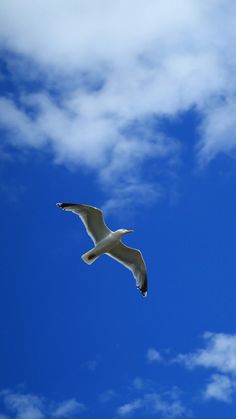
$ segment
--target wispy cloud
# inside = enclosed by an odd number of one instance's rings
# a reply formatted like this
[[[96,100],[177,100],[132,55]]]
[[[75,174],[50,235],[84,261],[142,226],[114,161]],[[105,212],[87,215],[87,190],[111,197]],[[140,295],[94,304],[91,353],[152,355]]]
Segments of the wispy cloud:
[[[146,355],[148,362],[152,363],[155,362],[161,362],[162,360],[162,358],[160,354],[157,350],[153,348],[149,348]]]
[[[225,402],[231,402],[234,395],[235,395],[236,391],[236,381],[233,377],[221,374],[213,374],[210,378],[210,379],[203,393],[204,398],[207,399],[214,399]]]
[[[205,346],[199,349],[195,352],[187,354],[180,354],[177,358],[178,361],[183,364],[190,369],[199,366],[207,368],[214,368],[223,373],[230,373],[236,375],[236,335],[225,334],[221,333],[214,333],[206,332],[203,336]]]
[[[207,162],[221,152],[229,154],[236,147],[235,124],[235,46],[236,36],[234,28],[235,4],[232,0],[221,0],[200,2],[196,0],[179,0],[151,1],[147,12],[145,1],[114,1],[110,7],[106,0],[92,1],[35,1],[33,6],[25,0],[13,4],[6,2],[1,6],[0,29],[0,44],[5,53],[5,61],[14,91],[0,99],[1,126],[8,130],[8,142],[19,148],[28,147],[50,151],[58,163],[88,167],[95,172],[101,184],[117,195],[128,188],[131,194],[140,182],[144,184],[144,190],[153,190],[152,199],[162,196],[163,180],[142,171],[142,166],[155,159],[159,171],[168,176],[169,165],[178,160],[181,139],[167,138],[159,123],[164,117],[172,121],[177,116],[193,109],[200,114],[198,156],[201,162]],[[112,196],[107,206],[112,207],[116,198]],[[2,85],[7,73],[2,73],[1,80]],[[29,80],[38,80],[33,87]],[[219,31],[219,27],[224,27],[224,31]],[[129,197],[126,190],[125,201]]]
[[[14,414],[16,419],[45,419],[45,411],[44,402],[43,398],[36,395],[30,394],[25,394],[12,392],[8,390],[5,390],[0,393],[0,395],[7,409],[13,414]]]
[[[206,399],[215,399],[227,402],[231,402],[236,395],[236,335],[225,334],[221,333],[212,333],[206,332],[203,336],[204,346],[194,352],[185,354],[181,354],[177,356],[176,361],[191,370],[197,367],[200,367],[215,371],[215,373],[211,375],[205,388],[203,391],[203,397]]]
[[[136,389],[137,390],[141,390],[145,388],[146,386],[146,381],[140,377],[136,377],[132,382],[132,388]]]
[[[129,414],[134,413],[134,412],[142,407],[143,407],[143,402],[141,399],[137,399],[125,404],[124,404],[117,409],[117,414],[120,416],[125,416]]]
[[[112,389],[109,389],[100,394],[99,399],[100,402],[104,404],[110,402],[112,400],[114,400],[117,396],[117,392]]]
[[[56,409],[52,412],[52,417],[58,417],[60,418],[67,417],[65,418],[70,417],[81,412],[85,410],[85,405],[81,403],[79,403],[76,399],[72,398],[74,399],[65,400],[58,405]]]
[[[78,402],[75,398],[67,400],[64,400],[58,403],[47,399],[44,397],[33,394],[20,392],[16,392],[9,390],[2,390],[0,393],[0,398],[3,402],[4,410],[6,410],[6,416],[4,411],[4,414],[0,415],[0,419],[8,419],[8,412],[11,416],[11,418],[18,419],[46,419],[55,418],[72,417],[84,411],[85,409],[85,405]]]
[[[197,368],[204,368],[209,374],[204,383],[201,383],[201,388],[199,391],[202,396],[202,401],[213,399],[224,402],[230,403],[236,399],[236,334],[230,334],[205,332],[203,335],[203,344],[193,352],[183,354],[179,354],[173,358],[167,351],[165,357],[161,356],[159,352],[153,348],[149,348],[146,354],[146,357],[149,363],[161,362],[170,368],[172,365],[177,363],[184,366],[190,371],[192,371]],[[142,379],[140,382],[140,387],[144,388]],[[137,380],[137,386],[139,383]]]
[[[190,410],[185,407],[181,399],[181,394],[178,388],[173,388],[172,390],[161,394],[156,392],[152,392],[146,393],[140,398],[135,399],[131,401],[120,406],[117,410],[117,416],[127,416],[132,414],[138,410],[145,412],[147,414],[158,414],[165,418],[189,417],[191,414]]]
[[[233,132],[236,132],[236,122],[235,118],[236,108],[236,103],[234,98],[229,98],[219,103],[209,106],[209,109],[205,111],[206,117],[202,124],[201,129],[202,138],[199,144],[199,154],[201,162],[204,164],[213,159],[218,153],[223,152],[227,155],[231,156],[236,147],[236,137]]]

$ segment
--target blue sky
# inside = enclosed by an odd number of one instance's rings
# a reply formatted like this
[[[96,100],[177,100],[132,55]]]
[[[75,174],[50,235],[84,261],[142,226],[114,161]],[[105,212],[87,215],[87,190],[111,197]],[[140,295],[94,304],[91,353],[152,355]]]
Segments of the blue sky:
[[[1,257],[0,308],[1,355],[0,360],[0,419],[41,419],[64,418],[116,419],[121,418],[234,418],[236,405],[235,250],[236,225],[235,221],[236,205],[235,193],[236,105],[234,5],[232,1],[151,1],[148,7],[144,1],[105,1],[2,1],[0,8],[0,133]],[[135,233],[124,238],[125,243],[141,249],[147,264],[149,283],[149,296],[145,300],[136,289],[131,273],[113,260],[103,256],[89,267],[79,257],[93,246],[79,219],[75,215],[59,211],[55,202],[83,202],[103,209],[107,223],[112,229],[123,228],[134,229]]]

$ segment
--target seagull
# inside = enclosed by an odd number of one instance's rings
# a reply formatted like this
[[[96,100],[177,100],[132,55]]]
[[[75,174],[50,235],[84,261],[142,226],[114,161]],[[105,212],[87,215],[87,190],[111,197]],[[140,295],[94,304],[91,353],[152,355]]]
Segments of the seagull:
[[[147,296],[147,273],[145,263],[142,254],[140,250],[129,247],[122,243],[121,237],[129,233],[133,232],[133,230],[121,229],[114,231],[110,230],[105,224],[102,210],[93,206],[69,203],[57,203],[56,205],[66,211],[70,211],[79,216],[85,227],[88,234],[96,246],[81,256],[84,262],[90,265],[102,254],[106,254],[121,263],[132,272],[136,282],[136,286],[144,297]]]

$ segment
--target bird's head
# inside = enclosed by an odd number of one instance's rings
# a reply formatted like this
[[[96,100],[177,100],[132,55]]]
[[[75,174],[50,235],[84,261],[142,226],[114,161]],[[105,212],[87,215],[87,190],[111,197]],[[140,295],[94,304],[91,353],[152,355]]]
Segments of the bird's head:
[[[126,234],[134,232],[134,230],[120,229],[118,231],[120,234],[122,236]]]

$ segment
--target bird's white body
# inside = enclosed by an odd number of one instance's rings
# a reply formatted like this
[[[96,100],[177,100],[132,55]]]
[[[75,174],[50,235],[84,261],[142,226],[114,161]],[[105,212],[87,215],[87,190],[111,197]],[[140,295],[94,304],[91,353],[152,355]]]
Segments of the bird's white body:
[[[66,211],[70,211],[79,216],[85,227],[88,234],[94,242],[95,247],[84,254],[82,256],[83,261],[89,265],[93,263],[97,258],[103,254],[107,255],[119,262],[131,271],[136,281],[136,285],[140,290],[143,296],[147,296],[147,275],[145,263],[141,253],[139,250],[127,246],[121,241],[121,237],[134,231],[133,230],[121,229],[114,232],[108,228],[104,221],[102,211],[98,208],[86,205],[66,203],[58,203],[57,205]]]
[[[90,264],[91,264],[101,255],[105,253],[107,253],[115,247],[120,241],[120,239],[124,234],[121,229],[110,233],[97,243],[95,247],[87,252],[81,256],[85,263]]]

